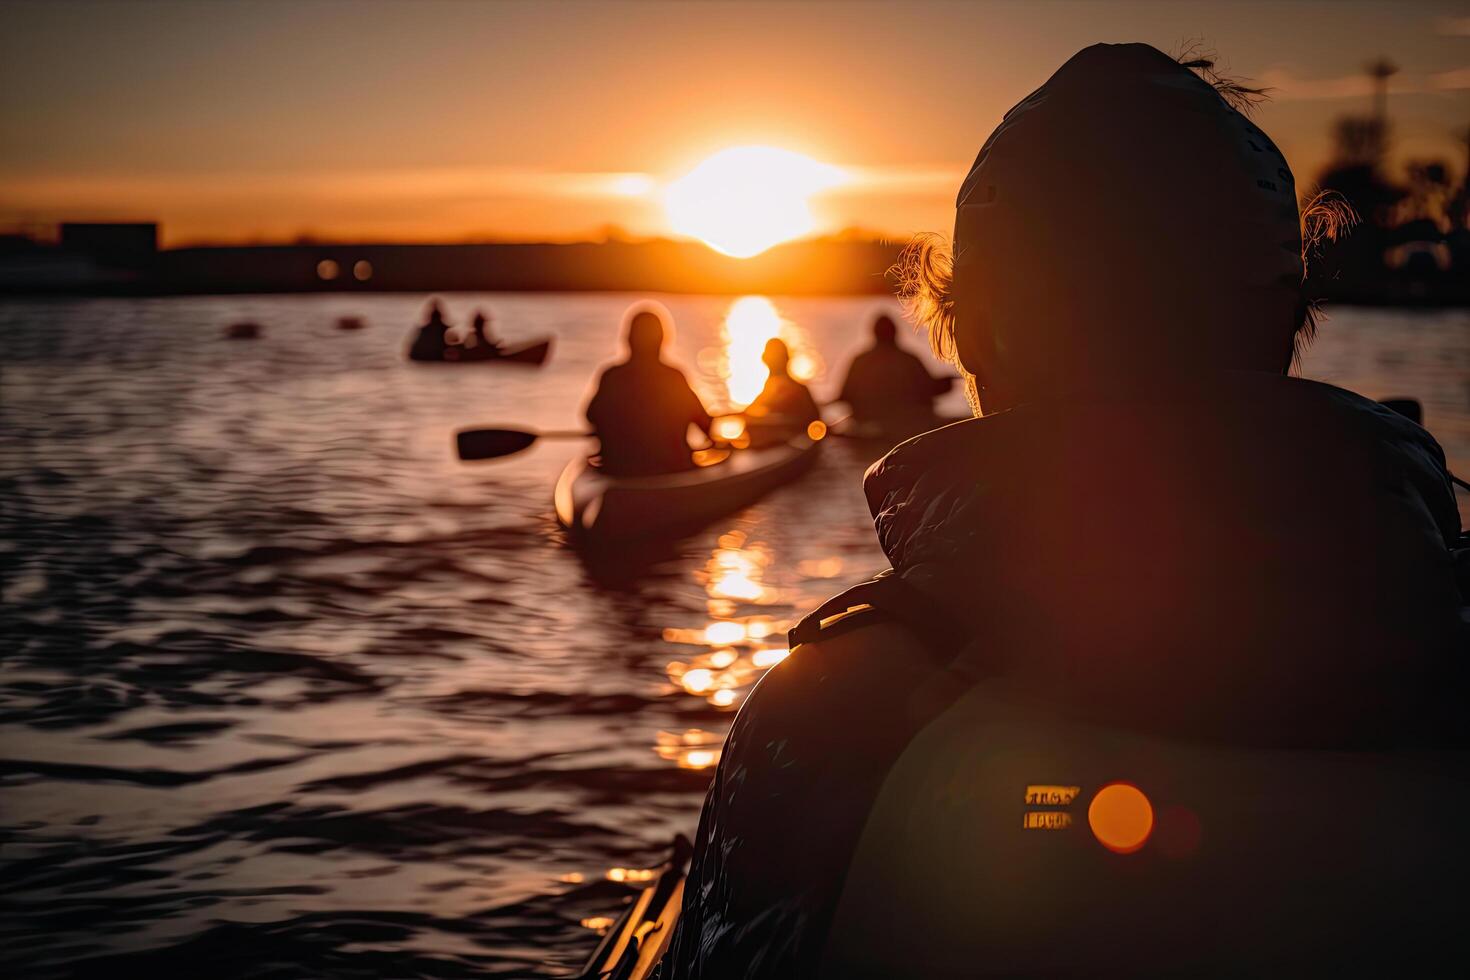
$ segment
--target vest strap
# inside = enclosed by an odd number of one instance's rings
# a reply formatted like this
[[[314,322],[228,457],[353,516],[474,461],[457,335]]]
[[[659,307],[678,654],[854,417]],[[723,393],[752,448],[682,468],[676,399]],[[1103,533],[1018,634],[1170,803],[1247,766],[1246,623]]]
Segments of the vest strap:
[[[866,624],[876,615],[900,624],[920,638],[936,659],[944,663],[952,662],[970,642],[968,632],[940,602],[907,582],[890,568],[872,579],[831,597],[798,622],[788,633],[788,641],[791,648],[832,636],[835,630]]]

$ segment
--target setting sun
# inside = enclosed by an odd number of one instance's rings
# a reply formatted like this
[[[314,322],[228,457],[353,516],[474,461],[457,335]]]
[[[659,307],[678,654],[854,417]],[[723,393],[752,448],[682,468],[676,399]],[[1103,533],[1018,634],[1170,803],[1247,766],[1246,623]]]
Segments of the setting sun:
[[[782,242],[813,232],[817,224],[809,206],[812,195],[843,183],[846,176],[841,169],[783,149],[764,146],[742,146],[719,151],[667,187],[664,203],[670,226],[675,232],[697,238],[719,251],[737,258],[748,258]]]

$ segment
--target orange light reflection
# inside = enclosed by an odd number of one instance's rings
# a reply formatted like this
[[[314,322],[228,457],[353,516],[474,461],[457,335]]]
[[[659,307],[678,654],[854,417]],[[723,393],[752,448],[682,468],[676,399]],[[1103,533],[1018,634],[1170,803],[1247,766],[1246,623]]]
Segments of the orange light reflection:
[[[770,373],[761,358],[766,342],[777,337],[787,344],[792,356],[788,368],[793,377],[805,381],[818,377],[825,368],[805,329],[783,317],[771,300],[763,296],[752,295],[738,298],[730,306],[722,326],[721,348],[702,351],[699,357],[700,368],[724,381],[728,399],[733,407],[745,408],[758,396]]]

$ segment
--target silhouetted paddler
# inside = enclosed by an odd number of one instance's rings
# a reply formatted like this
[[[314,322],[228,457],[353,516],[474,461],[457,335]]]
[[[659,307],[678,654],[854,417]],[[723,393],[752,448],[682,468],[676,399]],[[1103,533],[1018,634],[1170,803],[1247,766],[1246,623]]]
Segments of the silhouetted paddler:
[[[599,438],[602,467],[617,475],[647,475],[677,471],[693,466],[688,438],[691,425],[708,435],[713,421],[679,369],[662,360],[661,353],[665,337],[664,314],[650,307],[635,308],[625,331],[629,357],[605,369],[597,381],[595,394],[587,406],[586,417]]]
[[[484,355],[489,355],[499,351],[501,346],[499,340],[494,337],[490,329],[490,321],[486,314],[477,310],[472,321],[471,343],[467,345]]]
[[[413,360],[436,361],[443,360],[445,352],[448,348],[447,332],[450,328],[437,301],[431,303],[425,323],[420,327],[410,348],[409,355]]]
[[[809,423],[820,418],[820,410],[807,387],[789,375],[790,352],[786,344],[776,337],[767,342],[761,357],[770,373],[759,395],[746,409],[752,445],[763,445],[782,440],[806,430]]]
[[[925,423],[934,419],[933,400],[949,389],[952,378],[933,378],[921,360],[898,345],[896,324],[888,315],[879,315],[873,323],[873,345],[856,356],[850,365],[837,400],[847,403],[855,420],[894,426]]]

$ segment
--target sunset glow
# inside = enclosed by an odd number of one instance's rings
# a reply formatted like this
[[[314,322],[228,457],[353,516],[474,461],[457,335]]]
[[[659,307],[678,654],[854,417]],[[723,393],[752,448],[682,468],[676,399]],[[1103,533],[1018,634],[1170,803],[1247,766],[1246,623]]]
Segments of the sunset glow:
[[[396,2],[359,0],[347,19],[335,0],[281,4],[131,4],[77,1],[0,4],[0,59],[11,82],[0,95],[14,138],[0,157],[0,226],[63,221],[159,221],[161,244],[327,241],[595,241],[688,234],[733,255],[750,255],[792,236],[858,229],[894,238],[953,227],[955,193],[985,136],[1012,106],[1080,48],[1101,39],[1144,41],[1171,52],[1186,38],[1198,38],[1228,60],[1229,74],[1271,90],[1255,121],[1274,136],[1300,180],[1314,179],[1331,157],[1334,118],[1369,110],[1372,86],[1362,65],[1383,54],[1404,66],[1390,86],[1391,172],[1410,159],[1446,158],[1463,167],[1466,30],[1454,0],[1333,4],[1328,31],[1318,4],[1278,4],[1269,18],[1242,17],[1234,5],[1055,2],[1041,18],[1025,3],[848,4],[835,31],[831,4],[748,4],[732,17],[725,4]],[[716,164],[733,168],[735,184],[779,185],[786,197],[751,210],[712,171]],[[699,202],[711,185],[718,189],[712,207]],[[376,52],[402,53],[383,65]],[[336,281],[352,284],[350,264]]]
[[[743,146],[720,151],[668,186],[663,202],[672,231],[697,238],[719,251],[738,258],[748,258],[782,242],[811,233],[816,229],[816,220],[809,206],[813,194],[842,184],[847,177],[841,169],[786,150],[764,146]]]

